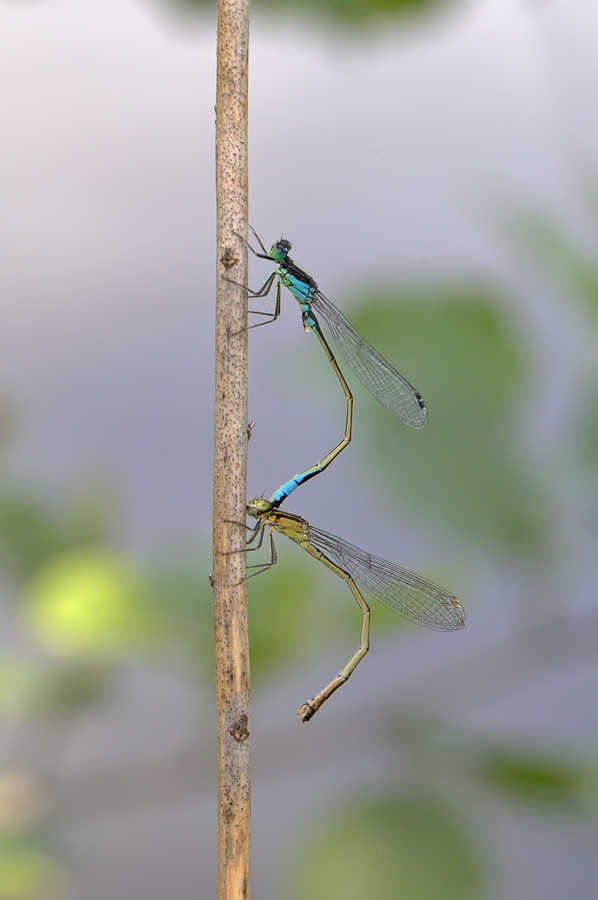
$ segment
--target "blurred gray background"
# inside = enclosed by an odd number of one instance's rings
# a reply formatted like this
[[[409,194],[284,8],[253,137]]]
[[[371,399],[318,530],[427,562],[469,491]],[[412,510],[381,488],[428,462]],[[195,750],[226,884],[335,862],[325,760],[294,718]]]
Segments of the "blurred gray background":
[[[413,628],[374,607],[372,649],[349,682],[308,726],[300,723],[295,710],[335,674],[357,644],[359,617],[347,588],[280,537],[278,567],[251,583],[254,781],[253,892],[264,900],[352,897],[500,900],[535,896],[592,900],[597,894],[597,534],[598,129],[596,125],[598,8],[594,0],[483,0],[369,4],[356,1],[327,5],[273,3],[254,6],[250,56],[250,221],[268,246],[282,234],[293,243],[292,255],[359,329],[424,394],[431,417],[425,432],[413,433],[390,417],[350,378],[356,399],[353,442],[328,471],[292,496],[286,506],[321,528],[444,584],[461,598],[469,617],[465,630],[448,636]],[[0,7],[0,66],[3,325],[0,331],[0,546],[2,598],[0,617],[0,898],[213,898],[216,890],[215,719],[209,584],[213,400],[215,11],[211,5],[134,0],[5,2]],[[250,494],[269,496],[281,483],[319,460],[343,435],[344,399],[314,336],[303,332],[297,304],[287,291],[278,323],[250,332]],[[251,258],[251,287],[261,285],[272,267]]]

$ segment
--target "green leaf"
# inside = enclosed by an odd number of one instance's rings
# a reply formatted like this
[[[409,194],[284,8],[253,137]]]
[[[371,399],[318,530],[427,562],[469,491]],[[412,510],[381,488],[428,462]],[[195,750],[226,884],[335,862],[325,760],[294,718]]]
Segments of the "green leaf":
[[[72,551],[58,555],[40,570],[29,587],[26,606],[26,619],[41,644],[58,656],[110,659],[127,653],[145,637],[150,624],[145,606],[147,587],[142,576],[131,562],[121,554],[100,550]]]
[[[488,543],[524,551],[540,547],[545,536],[546,502],[533,478],[530,461],[517,456],[509,430],[510,404],[526,391],[523,357],[507,307],[499,304],[487,289],[464,286],[452,289],[436,288],[420,291],[369,290],[360,307],[351,317],[358,330],[422,392],[430,412],[427,429],[417,433],[391,420],[386,411],[361,393],[356,399],[356,430],[366,417],[369,436],[367,445],[373,459],[369,469],[377,475],[386,497],[409,502],[414,512],[442,521],[444,527]]]
[[[57,555],[70,549],[87,547],[105,538],[115,521],[115,513],[118,507],[118,493],[111,483],[90,482],[78,486],[64,502],[53,501],[37,488],[12,484],[7,487],[0,487],[0,557],[7,569],[20,575],[28,575]]]
[[[5,566],[10,569],[20,571],[32,570],[68,546],[68,541],[63,524],[59,521],[51,504],[35,489],[21,488],[4,490],[0,495],[0,552]]]
[[[60,896],[66,887],[65,874],[56,861],[46,854],[28,846],[25,841],[17,842],[0,838],[0,897],[4,900],[38,900],[43,897]]]
[[[292,888],[280,893],[290,900],[330,900],[333,896],[349,900],[405,898],[412,900],[466,900],[479,896],[484,874],[484,865],[457,812],[425,798],[374,798],[368,796],[336,810],[319,826],[310,821],[309,832],[285,881]]]
[[[326,16],[351,25],[361,24],[381,14],[418,13],[426,13],[457,5],[458,0],[257,0],[256,7],[264,7],[271,13],[276,13],[287,8],[302,15],[306,13],[319,17]],[[178,0],[180,5],[188,7],[213,7],[213,3],[206,0]]]
[[[584,797],[586,793],[590,774],[588,767],[571,758],[557,758],[544,753],[494,748],[487,750],[483,757],[480,771],[483,778],[494,788],[506,793],[521,802],[555,806],[577,811],[585,805]]]
[[[98,707],[113,687],[110,667],[97,662],[93,656],[89,660],[85,659],[69,664],[64,663],[55,671],[40,671],[37,686],[30,705],[37,713],[51,714],[80,713],[86,709]]]

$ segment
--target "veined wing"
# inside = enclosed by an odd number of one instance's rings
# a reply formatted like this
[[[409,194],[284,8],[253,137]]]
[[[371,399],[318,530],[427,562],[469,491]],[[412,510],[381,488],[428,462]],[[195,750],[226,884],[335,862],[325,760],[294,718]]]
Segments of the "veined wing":
[[[427,409],[419,392],[378,353],[353,327],[343,315],[325,295],[317,291],[312,302],[313,307],[319,312],[327,323],[339,349],[357,376],[372,395],[390,412],[406,424],[417,429],[423,428],[427,421]]]
[[[465,623],[465,613],[458,599],[444,589],[420,576],[380,558],[371,555],[340,538],[309,525],[308,532],[311,543],[337,565],[352,576],[357,586],[393,611],[418,624],[440,631],[453,631],[462,628]]]

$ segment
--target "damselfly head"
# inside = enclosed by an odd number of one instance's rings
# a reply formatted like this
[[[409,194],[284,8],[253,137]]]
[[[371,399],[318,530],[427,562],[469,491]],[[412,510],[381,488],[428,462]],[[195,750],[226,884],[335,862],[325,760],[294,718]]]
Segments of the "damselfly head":
[[[246,511],[248,515],[257,518],[269,512],[272,508],[271,502],[263,498],[253,498],[246,503]]]
[[[274,244],[270,249],[269,254],[275,261],[280,262],[285,260],[292,247],[291,242],[282,238]]]

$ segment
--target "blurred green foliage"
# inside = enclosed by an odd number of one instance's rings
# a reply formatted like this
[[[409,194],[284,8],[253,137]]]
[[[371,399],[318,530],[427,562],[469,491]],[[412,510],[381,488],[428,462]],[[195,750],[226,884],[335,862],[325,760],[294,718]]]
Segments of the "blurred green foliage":
[[[312,16],[325,16],[331,19],[336,19],[343,24],[350,25],[364,24],[381,14],[398,14],[402,13],[419,14],[429,13],[449,7],[453,7],[464,0],[257,0],[256,7],[265,7],[270,11],[275,12],[288,9],[297,14],[307,13]],[[178,0],[179,4],[188,7],[215,8],[216,4],[213,0]]]
[[[511,747],[490,746],[482,756],[480,773],[489,785],[521,803],[553,806],[566,810],[588,809],[589,792],[588,788],[592,780],[592,766],[565,756],[558,757],[539,751],[515,746]]]
[[[502,802],[526,806],[530,809],[551,810],[572,814],[595,813],[598,806],[596,787],[598,783],[598,762],[594,756],[577,755],[553,749],[546,743],[483,737],[472,733],[461,734],[432,717],[403,714],[392,721],[388,737],[402,763],[410,768],[413,783],[434,792],[435,796],[454,797],[456,791],[464,810],[468,809],[470,814],[478,807],[482,810],[492,796],[500,796]]]
[[[544,211],[520,201],[507,217],[509,238],[524,252],[527,259],[533,261],[539,271],[544,271],[565,294],[579,301],[591,316],[595,328],[598,323],[598,261],[594,252],[582,245],[578,237]],[[594,231],[597,231],[598,216],[594,215]]]
[[[130,653],[132,644],[139,642],[152,626],[145,607],[143,578],[132,562],[122,554],[111,551],[96,549],[62,553],[43,565],[28,588],[25,611],[30,627],[40,644],[58,655],[77,656],[84,654],[88,659],[111,658]]]
[[[293,845],[292,858],[285,864],[280,894],[287,900],[374,896],[382,900],[403,896],[419,900],[430,900],[438,896],[457,900],[485,896],[484,889],[491,881],[494,859],[490,847],[484,844],[484,822],[493,800],[499,799],[502,807],[511,803],[518,808],[583,818],[596,813],[598,776],[597,760],[552,752],[545,747],[479,739],[473,734],[464,735],[429,717],[405,714],[391,723],[387,736],[401,766],[399,779],[388,778],[386,791],[382,797],[377,781],[369,787],[362,782],[351,798],[333,798],[319,814],[318,823]]]
[[[48,853],[34,848],[29,841],[0,838],[0,895],[3,900],[37,900],[52,896],[56,897],[62,895],[62,890],[66,885],[66,872]]]
[[[598,171],[592,170],[583,184],[585,207],[588,211],[590,241],[584,242],[568,223],[556,219],[552,213],[526,202],[518,197],[511,197],[508,207],[500,210],[507,241],[546,283],[551,303],[558,295],[569,316],[582,323],[586,336],[588,352],[581,351],[579,377],[571,398],[571,421],[572,429],[568,449],[571,454],[570,471],[577,474],[583,491],[597,484],[596,465],[598,458],[598,417],[592,412],[597,408],[598,396],[595,377],[598,340],[598,256],[595,251],[598,244]]]
[[[93,546],[104,539],[115,526],[120,510],[118,495],[113,486],[104,483],[84,484],[74,488],[70,494],[55,501],[49,497],[45,497],[37,488],[24,485],[15,485],[10,478],[2,480],[0,472],[0,561],[3,572],[19,576],[34,572],[46,561],[53,560],[62,552]],[[12,441],[12,436],[6,435],[5,441]]]
[[[468,900],[477,896],[483,882],[484,868],[479,851],[461,817],[455,810],[423,795],[410,797],[376,796],[375,792],[357,793],[348,802],[336,806],[334,813],[309,833],[299,850],[289,883],[293,886],[282,895],[292,900],[308,897],[312,900],[330,900],[337,897],[347,900],[361,900],[365,897],[374,897],[378,900],[393,900],[397,897],[425,900],[441,897],[445,900]]]
[[[545,527],[550,506],[528,460],[517,455],[510,426],[513,401],[524,395],[528,371],[514,324],[505,305],[488,288],[463,284],[450,288],[439,285],[410,290],[372,289],[350,315],[356,326],[386,357],[396,361],[401,371],[422,391],[431,415],[424,433],[398,432],[381,409],[360,399],[357,415],[366,417],[373,471],[384,471],[384,497],[409,502],[415,515],[432,517],[446,528],[483,544],[528,554],[540,548],[547,539]]]

